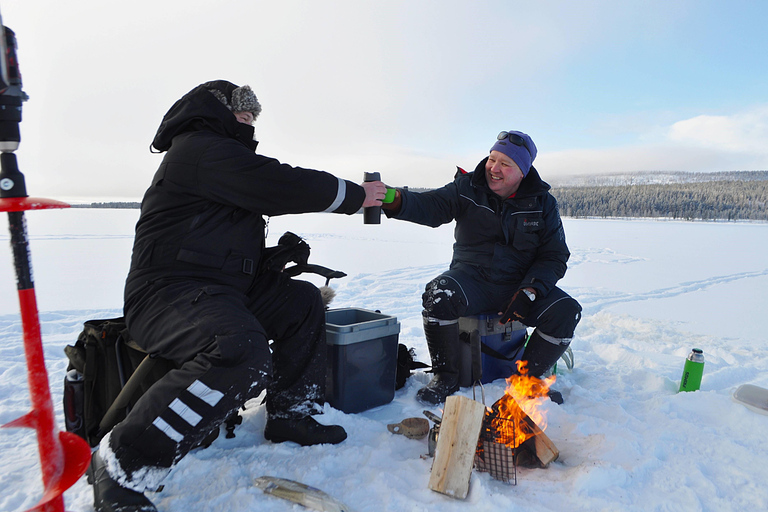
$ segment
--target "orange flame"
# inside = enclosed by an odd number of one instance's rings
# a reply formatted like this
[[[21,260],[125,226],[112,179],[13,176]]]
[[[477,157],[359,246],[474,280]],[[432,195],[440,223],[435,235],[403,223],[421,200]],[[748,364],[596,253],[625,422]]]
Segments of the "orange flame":
[[[517,361],[518,374],[512,376],[507,379],[507,387],[503,396],[494,404],[493,409],[498,416],[490,422],[498,436],[497,442],[504,444],[514,449],[527,440],[535,435],[534,429],[525,419],[526,414],[542,431],[546,429],[547,423],[542,405],[547,400],[549,388],[557,378],[553,375],[544,380],[528,375],[527,361]],[[508,427],[511,421],[514,426],[514,430]]]

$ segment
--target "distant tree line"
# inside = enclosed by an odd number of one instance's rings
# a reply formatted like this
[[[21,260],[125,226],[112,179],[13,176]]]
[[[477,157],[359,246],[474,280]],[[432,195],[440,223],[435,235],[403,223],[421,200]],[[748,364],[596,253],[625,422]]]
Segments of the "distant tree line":
[[[637,184],[608,186],[553,187],[552,194],[558,199],[561,215],[569,217],[650,217],[692,220],[753,220],[768,221],[768,181],[737,180],[659,184]]]
[[[70,206],[73,208],[98,208],[121,209],[138,209],[142,205],[138,202],[95,202],[88,204],[74,204]]]
[[[614,186],[636,184],[664,184],[723,181],[768,181],[768,171],[758,170],[760,171],[730,171],[708,172],[658,171],[650,171],[627,173],[599,174],[591,175],[553,177],[547,181],[554,185],[566,187],[595,186]]]
[[[618,185],[615,181],[592,185],[554,186],[551,193],[557,198],[562,216],[581,218],[588,217],[648,217],[693,220],[724,220],[728,221],[747,220],[768,221],[768,173],[760,171],[731,173],[711,174],[702,178],[695,174],[679,177],[684,181],[661,183],[647,183],[653,174],[635,175],[628,181],[626,175]],[[102,208],[135,209],[140,208],[140,202],[120,201],[72,205],[78,208]],[[422,192],[430,189],[411,187],[411,191]],[[697,181],[705,178],[712,181]]]

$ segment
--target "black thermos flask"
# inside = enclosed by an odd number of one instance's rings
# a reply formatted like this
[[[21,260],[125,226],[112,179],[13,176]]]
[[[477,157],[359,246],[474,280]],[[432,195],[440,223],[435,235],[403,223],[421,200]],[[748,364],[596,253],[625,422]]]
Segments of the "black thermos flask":
[[[367,207],[363,209],[364,224],[380,224],[381,218],[381,206],[375,206],[373,207]],[[380,181],[381,179],[379,172],[364,172],[364,182]]]

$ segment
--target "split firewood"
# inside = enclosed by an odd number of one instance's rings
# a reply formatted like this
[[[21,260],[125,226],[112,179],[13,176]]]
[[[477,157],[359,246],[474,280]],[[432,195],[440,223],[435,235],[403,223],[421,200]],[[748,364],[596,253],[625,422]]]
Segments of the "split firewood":
[[[445,409],[440,426],[440,432],[437,442],[435,456],[428,485],[430,489],[458,499],[464,499],[468,494],[473,462],[486,409],[483,404],[462,396],[449,396],[446,400]]]

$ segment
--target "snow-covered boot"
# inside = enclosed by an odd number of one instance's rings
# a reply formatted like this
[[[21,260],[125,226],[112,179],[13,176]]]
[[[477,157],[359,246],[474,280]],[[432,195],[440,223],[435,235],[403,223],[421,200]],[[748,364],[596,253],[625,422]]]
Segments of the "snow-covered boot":
[[[343,427],[336,425],[322,425],[311,416],[307,416],[300,419],[288,419],[269,417],[265,426],[264,435],[267,440],[276,443],[281,443],[287,441],[295,442],[303,446],[308,446],[318,444],[338,444],[345,440],[347,435]]]
[[[142,493],[131,490],[121,486],[111,478],[107,471],[106,466],[97,449],[93,454],[88,471],[88,482],[93,485],[94,499],[94,507],[97,512],[157,512],[156,508]]]
[[[527,362],[528,375],[539,378],[554,365],[567,349],[570,343],[571,339],[559,339],[546,335],[542,335],[537,328],[530,336],[523,353],[521,359]]]
[[[440,320],[424,317],[424,331],[432,362],[432,371],[434,375],[428,385],[417,392],[417,400],[426,405],[436,405],[445,401],[446,397],[456,392],[459,388],[459,371],[460,363],[459,359],[460,349],[458,320]]]

